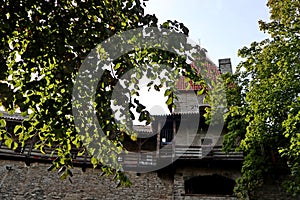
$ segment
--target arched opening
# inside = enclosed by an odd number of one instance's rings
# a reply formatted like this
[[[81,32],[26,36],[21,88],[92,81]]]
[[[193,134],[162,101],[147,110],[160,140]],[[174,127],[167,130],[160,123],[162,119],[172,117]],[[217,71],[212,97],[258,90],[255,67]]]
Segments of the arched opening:
[[[193,177],[189,179],[184,182],[185,188],[185,193],[188,194],[195,194],[214,195],[233,195],[233,190],[235,185],[235,181],[229,178],[220,175],[214,174],[210,175]]]

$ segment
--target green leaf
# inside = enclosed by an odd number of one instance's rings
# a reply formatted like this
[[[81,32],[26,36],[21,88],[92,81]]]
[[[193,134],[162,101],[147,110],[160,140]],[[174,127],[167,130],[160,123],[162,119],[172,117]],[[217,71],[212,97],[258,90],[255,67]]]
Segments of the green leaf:
[[[14,133],[17,134],[21,131],[22,133],[22,125],[16,125],[14,128]],[[19,130],[20,130],[20,131],[19,132]]]
[[[6,127],[6,120],[4,119],[0,119],[0,127]]]
[[[92,163],[94,167],[98,164],[98,160],[94,157],[91,158],[91,163]]]
[[[17,142],[13,142],[12,145],[12,149],[15,150],[17,149],[19,145],[18,144]]]
[[[167,105],[169,105],[173,104],[173,97],[171,96],[169,96],[166,102]]]
[[[158,85],[154,85],[154,89],[157,91],[160,91],[160,87]]]
[[[172,94],[172,90],[168,89],[166,90],[165,91],[164,96],[170,96]]]
[[[13,140],[11,138],[7,137],[6,139],[5,137],[5,144],[8,148],[12,148],[12,146]]]
[[[197,95],[202,95],[204,93],[205,89],[204,86],[202,89],[197,91]]]

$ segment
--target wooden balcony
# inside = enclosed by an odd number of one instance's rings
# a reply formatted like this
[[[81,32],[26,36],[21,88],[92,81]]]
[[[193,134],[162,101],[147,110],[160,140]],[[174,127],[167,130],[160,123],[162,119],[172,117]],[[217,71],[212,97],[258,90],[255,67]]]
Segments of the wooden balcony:
[[[189,118],[184,119],[192,121],[195,117],[199,117],[199,114],[195,114],[174,114],[166,116],[156,116],[157,120],[153,122],[151,129],[148,127],[139,127],[138,132],[145,135],[149,134],[151,137],[144,140],[138,140],[138,143],[131,141],[128,143],[129,147],[136,147],[131,149],[126,147],[129,150],[138,152],[140,153],[130,153],[118,155],[118,160],[122,166],[137,167],[157,166],[162,162],[167,161],[171,163],[176,160],[180,160],[184,161],[188,160],[193,161],[204,160],[208,162],[215,161],[243,161],[243,154],[239,152],[231,151],[227,153],[223,152],[221,146],[209,146],[213,144],[221,144],[216,142],[221,138],[206,138],[206,134],[202,134],[206,129],[204,125],[199,124],[199,127],[202,127],[200,132],[196,136],[189,133],[188,127],[186,127],[186,133],[175,139],[180,122],[182,115],[189,115]],[[12,150],[8,148],[3,144],[0,144],[0,159],[2,158],[14,160],[25,160],[26,164],[34,161],[39,162],[50,162],[56,159],[57,156],[53,149],[45,149],[45,155],[38,150],[30,148],[31,144],[29,144],[18,152]],[[77,156],[78,149],[73,149],[72,152],[73,163],[76,165],[90,165],[90,157],[87,153],[82,156]],[[15,125],[20,123],[24,118],[17,115],[13,117],[5,114],[2,116],[9,122],[7,126],[7,131],[12,133]],[[193,146],[185,146],[187,140]],[[150,151],[155,149],[157,151]]]
[[[159,152],[155,151],[151,152],[147,151],[139,152],[130,152],[121,154],[118,156],[118,160],[122,166],[126,169],[140,168],[144,168],[156,166],[163,162],[167,161],[184,160],[200,160],[213,161],[217,160],[220,161],[224,160],[229,161],[243,161],[243,154],[239,152],[231,151],[227,154],[223,152],[221,146],[210,147],[208,146],[192,146],[188,147],[184,146],[175,146],[174,151],[172,145],[167,145],[161,148]],[[3,143],[0,147],[0,159],[19,160],[23,160],[27,165],[31,162],[51,162],[57,158],[57,154],[52,152],[53,149],[45,149],[45,155],[38,150],[30,149],[30,146],[26,147],[20,152],[16,152],[8,148],[7,148]],[[82,156],[76,156],[78,149],[73,149],[73,161],[75,165],[90,165],[90,157],[86,154]]]

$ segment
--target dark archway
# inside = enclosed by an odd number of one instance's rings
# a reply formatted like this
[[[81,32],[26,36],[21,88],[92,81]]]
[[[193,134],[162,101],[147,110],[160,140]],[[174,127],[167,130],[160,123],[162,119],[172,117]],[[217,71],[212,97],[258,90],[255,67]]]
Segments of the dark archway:
[[[198,194],[217,195],[233,195],[233,190],[235,185],[235,181],[229,178],[220,175],[214,174],[210,175],[193,177],[189,179],[184,182],[185,188],[185,193],[188,194]]]

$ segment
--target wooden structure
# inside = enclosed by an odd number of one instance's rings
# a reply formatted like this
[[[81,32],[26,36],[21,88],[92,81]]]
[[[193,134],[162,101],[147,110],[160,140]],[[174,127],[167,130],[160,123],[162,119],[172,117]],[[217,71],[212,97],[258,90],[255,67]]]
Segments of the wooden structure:
[[[198,113],[174,114],[162,116],[156,116],[151,128],[147,127],[144,128],[140,127],[137,131],[142,137],[136,141],[132,141],[129,139],[125,140],[124,145],[128,152],[119,155],[118,160],[124,166],[129,169],[136,167],[144,167],[156,165],[158,163],[162,160],[170,159],[171,160],[229,160],[242,161],[244,156],[240,153],[232,151],[227,154],[222,151],[222,147],[220,145],[214,146],[210,146],[210,138],[205,138],[205,133],[208,129],[203,120],[203,112],[201,111]],[[2,158],[15,160],[24,160],[28,166],[32,162],[50,162],[57,158],[57,154],[53,153],[53,149],[45,149],[45,154],[33,148],[33,143],[29,143],[22,149],[18,149],[14,151],[10,149],[0,141],[0,157]],[[187,115],[183,118],[191,121],[197,117],[200,118],[198,131],[189,146],[182,143],[176,143],[175,136],[179,127],[182,122],[183,115]],[[9,115],[4,112],[2,118],[5,118],[7,122],[7,134],[13,135],[12,134],[15,125],[20,124],[24,118],[17,114]],[[86,154],[82,156],[76,156],[79,150],[74,148],[72,157],[75,165],[90,165],[90,156]]]

